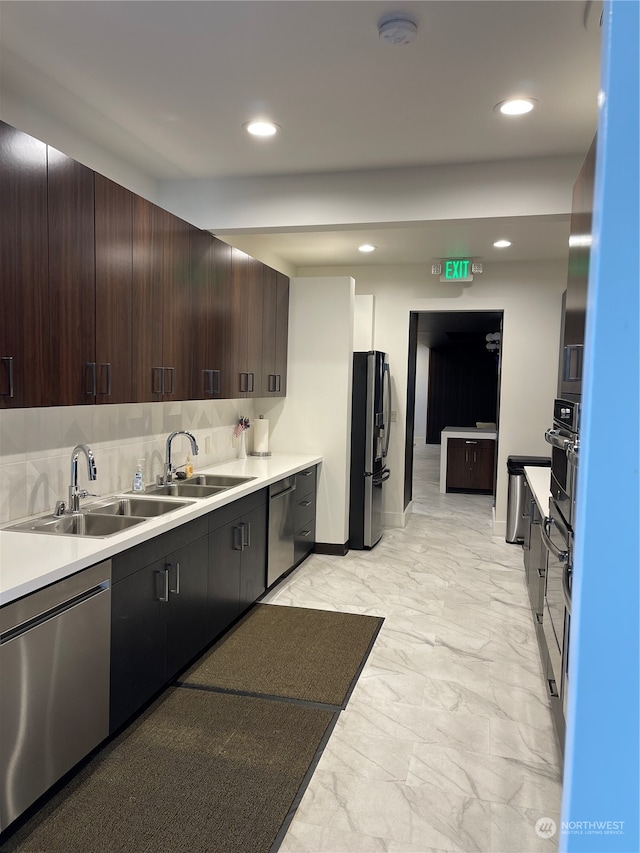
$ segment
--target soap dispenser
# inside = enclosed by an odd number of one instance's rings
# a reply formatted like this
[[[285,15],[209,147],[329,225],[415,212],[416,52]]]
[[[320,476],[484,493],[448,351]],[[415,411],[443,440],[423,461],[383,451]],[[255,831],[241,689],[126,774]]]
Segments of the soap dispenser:
[[[138,462],[138,465],[134,474],[132,488],[134,492],[145,492],[144,471],[144,459],[140,459]]]
[[[187,478],[192,477],[194,472],[191,455],[187,454],[186,458],[185,467],[185,474]]]

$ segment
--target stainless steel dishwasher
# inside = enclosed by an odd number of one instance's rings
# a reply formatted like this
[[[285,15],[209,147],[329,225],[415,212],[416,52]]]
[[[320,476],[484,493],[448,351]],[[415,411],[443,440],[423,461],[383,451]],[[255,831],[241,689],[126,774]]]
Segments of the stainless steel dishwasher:
[[[296,488],[296,480],[294,475],[277,482],[269,487],[269,526],[267,586],[271,586],[281,575],[293,566],[294,556],[293,494]]]
[[[2,684],[0,695],[0,829],[4,829],[53,784],[108,736],[109,688],[111,561],[105,561],[6,605],[0,609],[0,669]]]

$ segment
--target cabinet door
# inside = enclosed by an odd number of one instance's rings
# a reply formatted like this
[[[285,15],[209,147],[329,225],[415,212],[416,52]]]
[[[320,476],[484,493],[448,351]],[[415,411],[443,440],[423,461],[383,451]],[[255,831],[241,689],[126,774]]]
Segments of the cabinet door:
[[[235,620],[242,610],[240,603],[241,541],[241,530],[238,523],[231,523],[209,534],[208,612],[208,636],[212,638],[219,635]]]
[[[147,402],[162,401],[163,377],[162,341],[163,305],[161,282],[163,248],[162,211],[141,197],[135,196],[133,202],[133,281],[132,304],[132,371],[133,397],[136,402]]]
[[[212,294],[212,323],[208,345],[208,358],[211,370],[220,372],[213,375],[214,389],[213,396],[222,399],[230,399],[238,396],[238,379],[237,372],[239,368],[234,354],[237,348],[236,339],[239,332],[239,325],[234,317],[233,281],[232,276],[232,247],[214,237],[213,264],[211,280]]]
[[[50,372],[53,404],[58,405],[75,405],[94,403],[97,383],[95,347],[95,299],[94,172],[49,146],[48,151],[48,228],[50,307]]]
[[[266,590],[267,525],[266,506],[260,506],[240,519],[241,536],[243,545],[241,555],[240,606],[242,611],[251,606]]]
[[[144,704],[165,682],[165,626],[167,605],[164,601],[164,560],[160,560],[138,571],[112,586],[110,721],[110,732],[114,731]]]
[[[274,396],[284,397],[286,393],[288,356],[288,330],[289,308],[289,295],[290,281],[288,277],[278,272],[276,276],[277,280],[276,295],[277,306],[276,355],[276,391]]]
[[[470,462],[469,475],[469,488],[473,490],[493,492],[495,441],[485,439],[481,439],[473,443],[468,445]]]
[[[469,449],[464,439],[455,438],[449,438],[447,444],[447,465],[446,488],[464,489],[468,487],[469,483]]]
[[[262,264],[239,250],[232,248],[231,274],[232,278],[232,347],[231,352],[235,387],[231,387],[233,398],[258,397],[261,393],[262,321]]]
[[[166,680],[171,678],[205,647],[207,640],[208,550],[207,537],[203,537],[166,556],[164,569],[168,574],[169,601],[167,611],[166,640]]]
[[[189,398],[191,381],[191,352],[193,337],[191,318],[191,299],[189,259],[189,224],[158,207],[156,214],[161,223],[163,253],[161,275],[163,318],[161,329],[162,342],[163,400],[184,400]],[[160,335],[160,328],[155,331]]]
[[[286,381],[288,334],[289,278],[265,266],[263,270],[263,337],[261,397],[280,397],[286,395]]]
[[[47,219],[47,188],[46,145],[0,121],[0,283],[0,408],[47,405],[52,401],[46,396],[50,388],[49,325]]]
[[[210,233],[191,228],[189,237],[190,243],[191,313],[192,358],[191,399],[207,399],[217,396],[214,389],[220,385],[220,374],[214,375],[214,368],[210,361],[213,349],[211,341],[214,330],[213,293],[214,239]]]
[[[133,194],[128,190],[96,173],[95,180],[96,339],[97,391],[95,399],[97,403],[125,403],[134,401],[132,390],[132,289],[133,243],[132,239],[133,217]]]

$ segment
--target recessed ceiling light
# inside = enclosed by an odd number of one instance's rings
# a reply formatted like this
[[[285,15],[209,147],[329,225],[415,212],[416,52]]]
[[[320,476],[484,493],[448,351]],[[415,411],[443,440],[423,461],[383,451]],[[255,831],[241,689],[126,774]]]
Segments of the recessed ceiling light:
[[[278,131],[280,129],[278,125],[272,122],[264,120],[256,120],[245,124],[244,126],[248,133],[255,136],[266,137],[275,135]]]
[[[505,115],[513,116],[526,114],[534,109],[535,101],[531,99],[509,99],[496,104],[494,109]]]
[[[376,247],[370,244],[364,244],[360,246],[359,245],[358,250],[361,252],[366,253],[373,252],[376,248]]]
[[[502,240],[495,241],[493,244],[494,247],[499,249],[503,248],[507,248],[511,246],[512,245],[511,241],[504,239],[500,239]]]

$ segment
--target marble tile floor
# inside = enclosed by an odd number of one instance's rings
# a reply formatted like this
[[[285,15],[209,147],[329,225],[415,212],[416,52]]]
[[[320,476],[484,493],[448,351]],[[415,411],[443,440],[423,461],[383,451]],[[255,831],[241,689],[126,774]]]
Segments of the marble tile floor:
[[[302,606],[385,616],[384,624],[348,705],[343,711],[280,848],[283,853],[340,853],[346,851],[401,853],[443,853],[447,851],[481,851],[485,853],[533,853],[557,850],[557,836],[546,840],[535,833],[536,820],[545,816],[560,823],[561,767],[525,586],[521,548],[491,535],[491,497],[439,494],[439,446],[415,447],[413,512],[406,529],[388,529],[373,551],[351,552],[344,558],[313,555],[263,601],[279,605]]]

